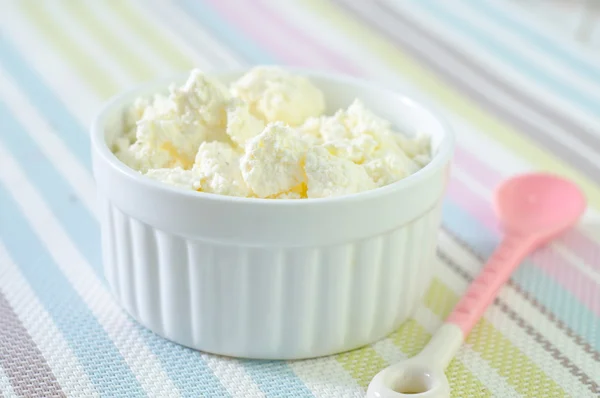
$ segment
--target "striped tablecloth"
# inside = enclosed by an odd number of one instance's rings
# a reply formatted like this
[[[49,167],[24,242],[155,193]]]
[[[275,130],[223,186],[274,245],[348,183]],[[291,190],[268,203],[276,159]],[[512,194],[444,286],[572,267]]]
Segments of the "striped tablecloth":
[[[499,234],[490,204],[493,187],[504,177],[530,170],[546,170],[570,177],[584,189],[591,205],[582,226],[525,261],[447,370],[454,397],[600,397],[600,92],[600,59],[503,1],[318,1],[153,0],[149,1],[0,1],[0,388],[2,397],[139,397],[221,397],[362,397],[370,378],[384,366],[419,352],[498,241]],[[267,63],[276,63],[326,69],[368,78],[423,100],[447,116],[458,134],[458,148],[439,238],[439,272],[415,316],[385,340],[356,351],[322,359],[293,362],[268,362],[226,359],[186,349],[162,339],[134,323],[113,300],[103,280],[87,130],[94,113],[108,97],[135,83],[199,67],[208,70]]]

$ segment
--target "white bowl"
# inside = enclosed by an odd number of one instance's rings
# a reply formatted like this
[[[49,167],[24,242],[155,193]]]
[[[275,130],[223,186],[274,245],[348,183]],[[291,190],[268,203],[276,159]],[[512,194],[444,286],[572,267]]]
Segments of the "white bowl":
[[[432,162],[416,173],[396,183],[370,191],[342,197],[302,200],[272,200],[229,197],[184,190],[154,181],[127,167],[114,156],[108,146],[120,130],[122,110],[137,97],[166,91],[169,82],[182,83],[186,77],[154,82],[119,95],[110,101],[91,125],[93,163],[101,212],[102,248],[106,279],[120,303],[139,322],[161,336],[183,345],[207,352],[237,357],[272,359],[294,359],[321,356],[353,349],[374,342],[395,330],[416,309],[434,273],[434,256],[443,196],[453,149],[453,138],[447,126],[421,105],[399,94],[356,79],[325,73],[293,70],[310,78],[325,94],[329,113],[349,105],[354,98],[361,98],[369,109],[393,122],[402,131],[431,133],[434,156]],[[242,72],[214,74],[223,81],[229,82],[240,76]]]

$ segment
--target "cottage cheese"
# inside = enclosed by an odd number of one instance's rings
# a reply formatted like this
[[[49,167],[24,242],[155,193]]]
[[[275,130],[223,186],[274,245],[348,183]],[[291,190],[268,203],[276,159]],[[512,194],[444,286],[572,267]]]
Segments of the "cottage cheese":
[[[185,123],[194,126],[198,126],[205,130],[212,130],[217,134],[224,131],[226,123],[226,114],[225,109],[231,97],[226,86],[219,82],[206,76],[199,69],[193,69],[185,84],[179,88],[171,86],[170,91],[169,101],[173,104],[175,114]]]
[[[365,170],[378,187],[390,184],[415,172],[429,162],[429,139],[418,138],[413,140],[393,131],[390,123],[374,114],[364,106],[362,102],[357,99],[345,110],[340,110],[330,117],[324,116],[307,120],[301,128],[312,135],[322,135],[324,142],[323,146],[333,155],[349,160],[358,165],[363,165]]]
[[[265,129],[265,124],[262,120],[258,119],[251,114],[248,104],[240,100],[235,100],[227,107],[227,123],[226,132],[230,139],[238,145],[243,148],[248,140],[260,134]]]
[[[333,155],[323,147],[317,146],[310,149],[307,153],[306,157],[305,168],[307,179],[307,198],[320,198],[338,196],[351,194],[375,188],[375,184],[362,166],[344,158],[338,157]]]
[[[145,175],[150,178],[175,186],[188,189],[199,190],[201,189],[199,176],[192,170],[186,170],[179,167],[175,167],[173,168],[161,168],[148,170]]]
[[[137,122],[136,139],[133,144],[129,144],[129,137],[120,138],[116,141],[117,155],[122,161],[133,168],[144,172],[150,169],[170,167],[180,167],[187,168],[193,161],[191,155],[195,144],[199,145],[201,141],[191,142],[182,133],[183,128],[174,120],[158,118],[154,119],[143,119]]]
[[[307,198],[306,193],[304,192],[288,191],[290,192],[285,192],[272,197],[270,198],[275,199],[303,199]]]
[[[225,105],[230,98],[225,86],[218,82],[209,79],[198,70],[193,70],[185,84],[180,88],[171,87],[169,97],[155,96],[151,103],[142,99],[135,101],[133,106],[125,115],[125,137],[130,139],[131,123],[135,119],[135,141],[128,148],[124,148],[124,141],[120,140],[117,155],[120,159],[131,167],[144,172],[150,169],[172,167],[190,168],[201,143],[210,140],[226,139],[225,128],[226,120]]]
[[[193,168],[194,173],[199,176],[202,189],[202,191],[212,193],[224,195],[246,197],[252,195],[252,192],[244,180],[240,166],[240,160],[242,152],[228,144],[223,142],[214,141],[212,142],[204,142],[200,145]]]
[[[249,141],[246,146],[246,152],[240,161],[243,179],[258,197],[264,198],[286,192],[304,183],[305,179],[303,164],[307,148],[306,144],[295,136],[292,128],[280,122],[268,124],[263,132]]]
[[[430,140],[425,134],[413,139],[394,131],[390,123],[372,112],[359,100],[329,116],[323,114],[325,106],[322,92],[307,79],[276,67],[256,67],[232,84],[230,88],[196,70],[192,71],[187,81],[180,87],[171,87],[168,95],[156,95],[150,99],[137,99],[123,115],[123,133],[113,143],[113,151],[121,161],[150,178],[182,188],[223,195],[272,199],[296,199],[319,198],[352,194],[390,184],[416,172],[430,161]]]
[[[267,122],[283,122],[292,126],[301,125],[308,117],[319,116],[324,112],[325,104],[323,93],[307,79],[301,76],[294,75],[289,72],[277,67],[256,67],[232,85],[231,91],[233,95],[248,103],[253,114]]]

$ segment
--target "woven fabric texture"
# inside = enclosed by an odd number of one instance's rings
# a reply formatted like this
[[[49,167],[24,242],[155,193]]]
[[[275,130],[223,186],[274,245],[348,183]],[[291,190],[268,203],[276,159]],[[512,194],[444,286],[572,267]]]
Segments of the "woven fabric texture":
[[[545,170],[569,177],[583,188],[591,205],[581,226],[528,258],[501,292],[447,370],[453,397],[599,397],[600,389],[600,58],[508,1],[377,0],[368,2],[347,0],[243,1],[225,0],[69,1],[0,0],[0,397],[363,397],[369,380],[385,366],[417,353],[426,343],[501,238],[491,206],[493,189],[502,179],[521,172]],[[102,275],[100,245],[88,137],[90,121],[107,98],[136,83],[180,73],[195,67],[211,70],[275,63],[332,70],[373,80],[425,102],[448,117],[459,139],[446,200],[438,249],[439,271],[414,317],[387,338],[367,347],[327,358],[287,362],[226,359],[184,348],[154,335],[129,318],[110,295]]]

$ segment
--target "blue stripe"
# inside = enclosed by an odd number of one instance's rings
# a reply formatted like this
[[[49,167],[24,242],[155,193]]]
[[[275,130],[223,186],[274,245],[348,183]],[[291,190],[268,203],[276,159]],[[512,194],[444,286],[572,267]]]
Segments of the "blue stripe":
[[[72,152],[87,169],[91,171],[91,159],[88,136],[84,128],[68,111],[64,104],[53,93],[30,67],[17,51],[0,32],[0,63],[12,77],[19,86],[20,90],[27,95],[30,101],[45,118]]]
[[[425,9],[439,20],[450,26],[455,30],[465,35],[470,39],[502,59],[507,63],[511,64],[523,74],[533,81],[535,81],[545,86],[556,94],[573,102],[589,112],[592,116],[596,116],[600,109],[600,100],[592,97],[563,82],[559,77],[554,76],[548,72],[544,65],[537,65],[531,64],[529,60],[514,52],[485,32],[469,23],[466,19],[462,19],[446,11],[431,0],[423,0],[421,1],[413,1],[413,3]]]
[[[527,40],[538,49],[544,50],[557,61],[571,67],[575,72],[595,81],[600,81],[600,71],[598,66],[587,62],[585,58],[578,57],[571,52],[560,46],[554,41],[523,24],[510,16],[505,10],[489,1],[478,0],[478,1],[468,1],[469,6],[476,9],[490,19],[495,20],[498,24],[502,25],[508,30],[519,35],[523,39]]]
[[[600,342],[595,331],[600,330],[600,318],[593,313],[583,305],[571,294],[545,273],[537,267],[526,260],[511,277],[519,286],[552,312],[561,321],[576,333],[587,340],[589,344],[597,350],[600,350]],[[443,216],[444,224],[450,231],[469,244],[474,251],[485,258],[489,257],[499,242],[499,236],[490,230],[470,215],[466,211],[449,200],[445,200]]]
[[[312,393],[296,375],[286,362],[276,361],[260,361],[242,360],[246,371],[264,393],[269,397],[313,397]]]
[[[177,387],[182,397],[186,398],[209,397],[230,397],[230,394],[226,391],[221,382],[207,365],[199,352],[168,341],[159,337],[147,329],[140,327],[139,329],[147,344],[155,355],[159,358],[163,365],[164,370]],[[218,361],[224,361],[225,359],[219,357]]]
[[[17,160],[27,176],[29,181],[33,183],[65,230],[83,255],[92,265],[98,276],[103,279],[100,254],[100,240],[98,226],[91,214],[78,202],[73,200],[75,196],[62,176],[38,149],[25,130],[8,111],[0,101],[0,118],[3,124],[0,130],[0,138]],[[147,344],[159,359],[167,373],[184,395],[195,396],[201,395],[206,391],[219,391],[220,396],[228,396],[220,382],[206,365],[198,352],[178,346],[165,340],[138,326],[138,331],[143,335]],[[14,249],[25,252],[34,251],[27,240],[22,240],[21,246]],[[78,297],[77,305],[86,306]]]
[[[189,15],[195,19],[201,27],[210,29],[226,46],[234,48],[237,53],[253,63],[268,64],[274,64],[279,61],[249,38],[234,29],[225,21],[209,6],[203,2],[194,0],[179,0],[175,3],[184,10]]]
[[[8,149],[20,162],[22,168],[29,180],[36,182],[36,186],[55,215],[64,221],[65,230],[71,239],[85,256],[87,261],[92,265],[97,275],[102,278],[101,256],[99,244],[100,238],[96,221],[79,200],[75,193],[37,146],[26,131],[16,120],[4,104],[0,101],[0,120],[2,120],[2,129],[0,129],[0,138]]]
[[[103,396],[114,396],[116,385],[124,396],[146,396],[134,375],[105,331],[62,273],[42,243],[30,228],[17,205],[1,183],[0,186],[0,236],[11,256],[18,265],[23,275],[30,285],[77,357],[92,382]]]

